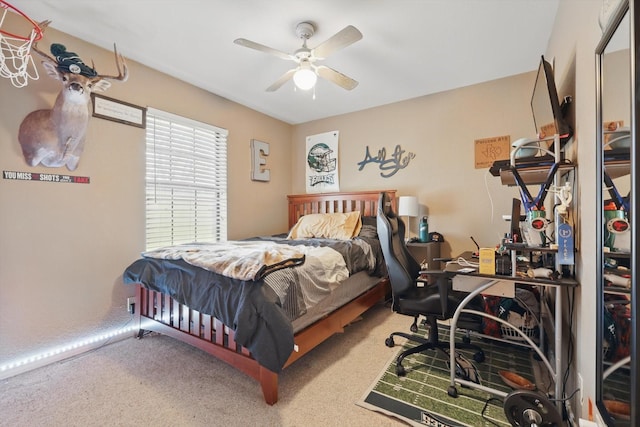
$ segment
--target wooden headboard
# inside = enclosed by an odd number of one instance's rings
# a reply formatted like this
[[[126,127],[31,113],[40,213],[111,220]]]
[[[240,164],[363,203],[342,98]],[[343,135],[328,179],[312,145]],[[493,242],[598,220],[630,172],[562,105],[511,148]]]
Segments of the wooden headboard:
[[[376,216],[377,212],[377,206],[380,193],[383,191],[389,194],[394,210],[396,209],[396,190],[370,190],[368,191],[327,193],[294,195],[288,195],[288,215],[289,229],[294,226],[300,217],[308,214],[319,213],[340,213],[356,211],[360,211],[362,216]]]

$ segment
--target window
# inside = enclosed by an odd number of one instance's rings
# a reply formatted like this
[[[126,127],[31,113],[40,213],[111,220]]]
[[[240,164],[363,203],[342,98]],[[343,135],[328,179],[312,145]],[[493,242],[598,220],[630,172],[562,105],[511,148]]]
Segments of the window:
[[[227,130],[150,108],[147,111],[146,134],[146,250],[182,243],[223,241],[227,239]]]

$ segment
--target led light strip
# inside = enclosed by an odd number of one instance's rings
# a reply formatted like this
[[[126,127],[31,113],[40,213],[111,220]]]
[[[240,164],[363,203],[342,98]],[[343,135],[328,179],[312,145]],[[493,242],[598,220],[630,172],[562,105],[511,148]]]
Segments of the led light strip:
[[[1,365],[0,366],[0,379],[4,379],[49,364],[86,352],[99,347],[105,344],[105,342],[114,338],[125,339],[123,335],[141,329],[141,325],[132,325],[114,329],[105,333],[100,334],[62,346],[28,357],[23,358]]]

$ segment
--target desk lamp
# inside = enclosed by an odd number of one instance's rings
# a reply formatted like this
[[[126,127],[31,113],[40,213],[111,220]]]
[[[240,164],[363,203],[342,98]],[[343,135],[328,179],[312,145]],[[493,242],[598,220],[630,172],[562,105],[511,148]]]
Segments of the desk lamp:
[[[419,208],[418,201],[417,197],[413,196],[400,196],[398,203],[398,216],[405,216],[407,219],[406,223],[407,233],[406,240],[408,241],[411,236],[410,217],[417,217],[419,212]]]

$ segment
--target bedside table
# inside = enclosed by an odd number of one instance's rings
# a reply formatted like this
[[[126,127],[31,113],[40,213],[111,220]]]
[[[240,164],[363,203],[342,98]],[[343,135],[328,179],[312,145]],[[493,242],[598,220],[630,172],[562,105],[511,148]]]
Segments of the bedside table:
[[[405,244],[410,253],[419,264],[426,260],[430,269],[437,270],[441,269],[440,261],[433,261],[434,258],[440,258],[440,248],[441,242],[429,242],[425,243],[417,242],[409,242]]]

